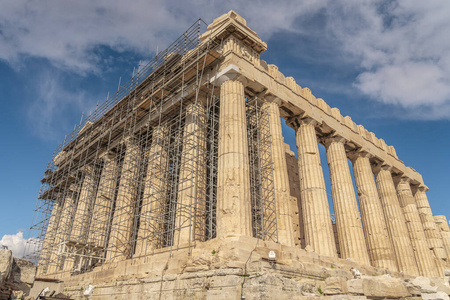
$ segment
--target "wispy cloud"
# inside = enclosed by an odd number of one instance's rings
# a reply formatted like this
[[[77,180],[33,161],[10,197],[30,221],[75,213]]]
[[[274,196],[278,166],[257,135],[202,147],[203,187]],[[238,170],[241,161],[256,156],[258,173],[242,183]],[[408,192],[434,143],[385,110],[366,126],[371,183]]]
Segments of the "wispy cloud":
[[[281,0],[239,1],[196,0],[192,2],[135,0],[126,2],[118,0],[100,1],[67,1],[51,0],[44,3],[36,0],[5,0],[0,11],[0,57],[14,67],[20,66],[25,58],[43,58],[62,71],[83,74],[101,73],[99,66],[107,59],[97,50],[99,46],[105,46],[116,51],[132,51],[148,57],[159,44],[160,49],[167,45],[189,25],[200,16],[208,22],[231,9],[235,10],[246,18],[249,26],[255,30],[266,40],[281,32],[292,32],[308,38],[308,42],[321,41],[318,45],[332,49],[322,53],[335,53],[337,58],[357,69],[352,88],[376,102],[401,108],[405,116],[416,117],[418,108],[427,112],[425,119],[450,118],[450,41],[447,37],[450,27],[450,2],[438,0],[422,1],[417,0],[405,1],[366,1],[352,0],[341,2],[328,0],[306,1]],[[59,93],[64,94],[64,86],[41,93],[40,104],[44,103],[42,110],[50,115],[57,110],[53,101],[43,99]],[[75,99],[70,100],[66,97],[58,103],[59,107],[81,101],[78,94]],[[47,120],[46,126],[52,126]],[[296,47],[294,41],[290,46]]]
[[[92,95],[86,94],[85,90],[79,89],[76,92],[66,88],[61,80],[60,72],[54,69],[50,70],[41,70],[32,81],[35,91],[35,96],[27,108],[27,117],[30,129],[34,134],[45,140],[60,140],[63,134],[72,131],[74,124],[69,120],[73,120],[74,115],[78,116],[80,112],[84,112],[89,113],[89,109],[92,109],[95,104],[95,100]]]
[[[410,116],[417,116],[416,109],[428,112],[421,118],[449,118],[450,100],[450,41],[447,37],[450,27],[450,19],[447,14],[450,10],[450,2],[442,1],[429,1],[425,3],[421,1],[393,1],[385,2],[379,1],[367,6],[360,5],[346,12],[341,20],[334,25],[336,34],[343,42],[345,51],[360,58],[361,71],[355,82],[355,86],[365,94],[377,101],[389,104],[396,104],[402,106]],[[348,21],[359,18],[358,22]]]
[[[131,3],[119,0],[105,1],[67,1],[51,0],[44,3],[34,0],[7,0],[2,2],[2,8],[0,12],[0,58],[13,63],[19,63],[23,57],[37,57],[47,59],[57,66],[78,72],[91,72],[96,69],[97,63],[101,58],[93,51],[98,44],[108,46],[118,51],[123,50],[132,50],[142,52],[148,52],[150,47],[155,46],[155,41],[164,42],[164,35],[182,28],[186,25],[181,18],[175,22],[174,17],[164,6],[164,1],[158,0],[154,1],[136,0]]]

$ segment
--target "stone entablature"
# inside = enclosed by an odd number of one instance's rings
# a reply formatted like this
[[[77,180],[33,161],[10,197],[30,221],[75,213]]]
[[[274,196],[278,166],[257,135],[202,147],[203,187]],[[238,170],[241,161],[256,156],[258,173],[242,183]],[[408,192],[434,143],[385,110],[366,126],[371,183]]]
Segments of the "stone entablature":
[[[240,51],[229,51],[230,57],[225,59],[226,63],[222,65],[222,69],[226,69],[229,65],[240,66],[235,69],[249,80],[248,84],[254,92],[254,96],[275,97],[281,100],[280,109],[282,117],[287,118],[300,115],[308,116],[316,120],[320,125],[321,129],[324,134],[334,132],[344,137],[349,141],[348,145],[350,149],[363,149],[373,155],[373,161],[378,161],[393,167],[393,172],[400,174],[404,174],[412,179],[412,183],[418,185],[423,184],[423,180],[421,175],[413,169],[404,165],[398,157],[394,147],[387,145],[383,139],[378,139],[373,132],[370,132],[361,125],[357,125],[349,116],[343,117],[340,113],[339,109],[330,107],[323,99],[314,97],[309,88],[303,88],[299,85],[295,83],[295,79],[291,77],[285,77],[278,69],[275,65],[268,65],[262,61],[260,65],[256,65],[250,60],[239,52]]]

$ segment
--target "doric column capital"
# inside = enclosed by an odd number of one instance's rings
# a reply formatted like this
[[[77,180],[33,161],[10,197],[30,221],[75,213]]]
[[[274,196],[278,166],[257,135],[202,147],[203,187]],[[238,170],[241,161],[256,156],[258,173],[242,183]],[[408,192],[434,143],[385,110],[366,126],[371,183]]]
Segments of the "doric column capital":
[[[320,139],[321,141],[327,149],[329,147],[331,143],[335,143],[335,142],[339,143],[343,143],[344,144],[347,140],[343,137],[337,134],[334,134],[330,136],[323,137]]]
[[[101,162],[105,163],[115,159],[116,155],[116,153],[110,150],[107,150],[100,154],[98,158]]]
[[[396,186],[400,183],[406,183],[410,184],[411,183],[411,179],[406,176],[403,174],[396,174],[398,175],[394,175],[393,178],[394,182]]]
[[[422,192],[426,192],[430,189],[426,186],[427,185],[421,184],[417,185],[411,185],[411,186],[413,193],[415,193],[419,191]]]
[[[225,82],[229,80],[231,80],[240,81],[244,86],[245,87],[246,86],[248,81],[247,78],[240,73],[240,68],[235,65],[231,64],[225,68],[210,80],[210,83],[214,84],[216,86],[220,86]]]
[[[353,162],[360,157],[366,157],[370,159],[371,158],[375,156],[373,155],[364,149],[363,148],[359,148],[348,152],[347,155],[349,159]]]
[[[310,117],[305,114],[301,114],[301,115],[288,118],[285,123],[296,130],[302,125],[311,125],[316,126],[320,123],[314,119]]]
[[[94,170],[94,166],[93,166],[89,164],[85,164],[87,165],[82,166],[79,170],[84,173],[92,173]]]
[[[265,94],[264,98],[267,103],[271,103],[275,104],[279,107],[281,106],[282,102],[282,100],[280,98],[270,94],[266,95]]]
[[[129,136],[124,137],[121,143],[127,147],[136,145],[138,142],[138,138],[136,136],[132,135],[127,135]]]
[[[377,174],[382,170],[384,170],[391,171],[393,167],[384,162],[380,162],[382,163],[377,163],[377,164],[373,166],[373,171],[376,175]]]

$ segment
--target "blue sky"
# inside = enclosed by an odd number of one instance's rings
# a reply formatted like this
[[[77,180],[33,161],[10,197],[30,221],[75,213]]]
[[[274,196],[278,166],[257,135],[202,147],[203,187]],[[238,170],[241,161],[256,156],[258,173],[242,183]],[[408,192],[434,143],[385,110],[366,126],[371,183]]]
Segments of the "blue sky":
[[[345,2],[328,0],[304,1],[213,1],[199,0],[188,3],[180,1],[120,1],[0,0],[0,132],[1,136],[0,153],[0,236],[5,243],[21,245],[32,222],[33,211],[44,170],[56,147],[80,120],[81,114],[91,112],[98,101],[104,101],[108,92],[115,92],[119,76],[128,80],[140,60],[148,60],[154,56],[156,49],[163,49],[201,16],[208,24],[215,18],[233,9],[247,20],[248,25],[268,43],[268,50],[261,56],[269,63],[276,64],[286,76],[293,76],[302,87],[309,87],[316,96],[325,99],[330,106],[340,108],[342,115],[350,115],[357,124],[362,124],[390,145],[394,145],[401,160],[421,173],[430,190],[428,195],[434,214],[450,215],[449,193],[450,101],[450,2],[438,0],[425,1],[370,1],[350,0]],[[293,131],[285,127],[286,140],[296,153]],[[327,174],[326,157],[322,155],[324,169]]]

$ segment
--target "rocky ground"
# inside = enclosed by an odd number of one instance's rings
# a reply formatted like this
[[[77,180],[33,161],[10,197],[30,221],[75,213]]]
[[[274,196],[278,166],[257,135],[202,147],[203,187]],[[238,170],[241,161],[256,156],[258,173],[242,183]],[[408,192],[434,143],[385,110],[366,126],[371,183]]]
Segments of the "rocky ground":
[[[6,249],[0,249],[0,300],[8,300],[25,299],[29,294],[35,280],[36,268],[35,264],[27,260],[15,258],[13,258],[11,251]]]

